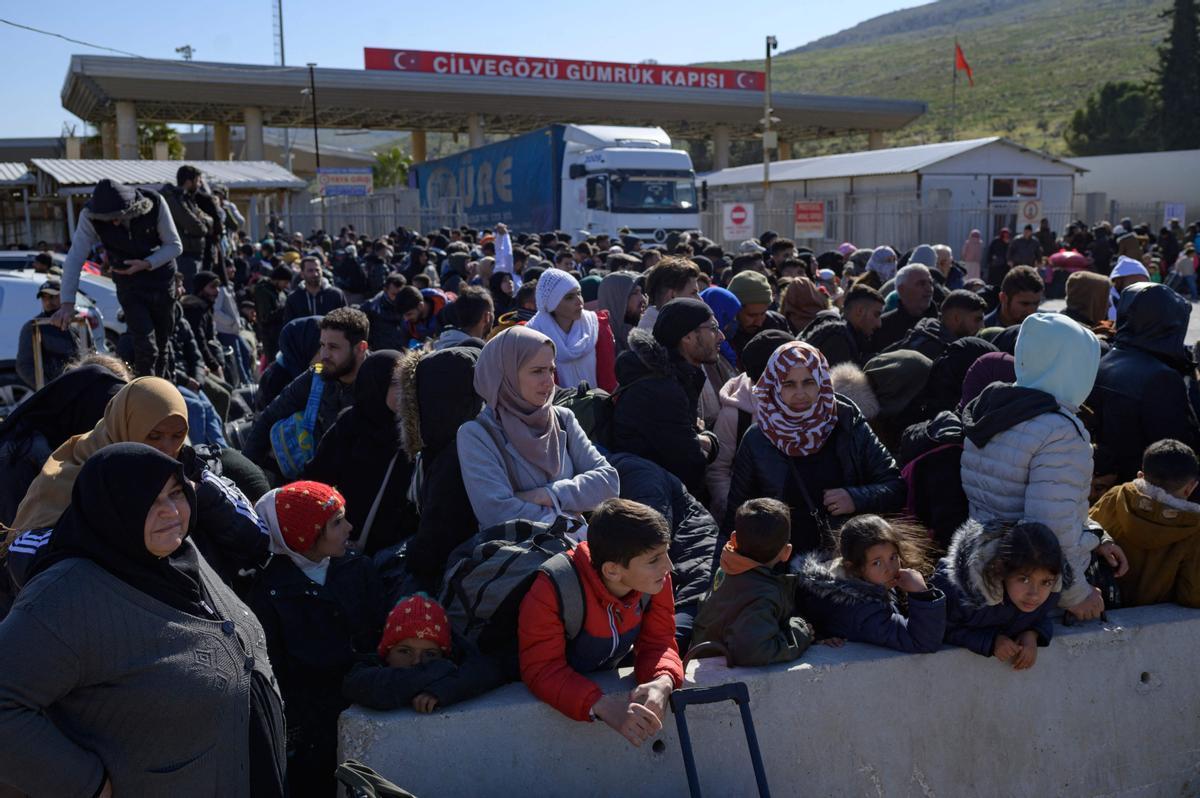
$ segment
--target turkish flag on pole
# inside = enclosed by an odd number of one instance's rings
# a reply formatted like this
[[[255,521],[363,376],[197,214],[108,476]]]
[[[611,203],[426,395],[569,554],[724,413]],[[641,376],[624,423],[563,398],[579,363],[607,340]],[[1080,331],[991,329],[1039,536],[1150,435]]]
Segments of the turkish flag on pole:
[[[969,85],[973,87],[973,76],[972,69],[966,60],[960,45],[955,41],[955,69],[958,71],[964,71],[968,74]]]

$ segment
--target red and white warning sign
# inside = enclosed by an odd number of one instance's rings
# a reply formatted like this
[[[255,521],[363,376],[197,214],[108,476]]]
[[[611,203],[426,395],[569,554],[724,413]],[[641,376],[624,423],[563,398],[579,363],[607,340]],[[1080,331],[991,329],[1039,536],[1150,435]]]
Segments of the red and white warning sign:
[[[798,201],[794,203],[794,224],[793,237],[797,239],[820,239],[825,237],[825,203],[821,200],[813,201]]]
[[[722,204],[723,230],[723,236],[726,241],[740,241],[754,237],[755,224],[754,219],[754,207],[752,203],[734,202],[727,202]]]

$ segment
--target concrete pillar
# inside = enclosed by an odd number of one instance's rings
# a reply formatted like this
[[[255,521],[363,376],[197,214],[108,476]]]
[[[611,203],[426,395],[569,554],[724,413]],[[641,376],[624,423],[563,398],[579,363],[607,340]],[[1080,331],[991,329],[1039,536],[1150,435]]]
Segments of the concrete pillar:
[[[792,144],[790,141],[780,140],[778,146],[778,160],[782,161],[792,159]]]
[[[102,154],[102,158],[110,160],[116,160],[118,155],[116,129],[116,125],[115,121],[109,120],[101,123],[100,128]]]
[[[153,148],[153,159],[157,161],[164,161],[169,160],[169,143],[165,141],[159,141],[154,143]]]
[[[82,158],[82,145],[83,141],[81,137],[73,136],[68,136],[65,140],[65,151],[67,159],[77,160]]]
[[[139,160],[136,112],[134,103],[130,101],[117,101],[115,105],[116,109],[116,125],[118,158],[124,160]]]
[[[231,159],[231,140],[229,124],[224,122],[216,122],[213,127],[214,135],[214,142],[215,160],[222,161],[227,161]]]
[[[869,131],[868,146],[868,150],[876,150],[884,148],[883,135],[882,131]]]
[[[714,150],[714,170],[721,170],[729,167],[730,157],[730,132],[727,125],[717,125],[714,130],[712,139]]]
[[[426,131],[422,130],[413,130],[411,133],[411,148],[412,160],[414,164],[426,162],[427,158],[427,138]]]
[[[246,107],[243,112],[245,133],[245,159],[249,161],[258,161],[265,160],[265,151],[263,129],[263,113],[260,107]]]
[[[468,114],[468,131],[469,147],[474,148],[484,145],[482,121],[481,116],[476,113]]]

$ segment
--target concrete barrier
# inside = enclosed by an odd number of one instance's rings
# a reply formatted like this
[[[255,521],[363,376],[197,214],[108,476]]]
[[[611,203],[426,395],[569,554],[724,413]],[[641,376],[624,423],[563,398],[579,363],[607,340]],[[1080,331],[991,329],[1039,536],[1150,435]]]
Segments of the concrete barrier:
[[[1109,622],[1058,628],[1050,648],[1041,648],[1033,670],[1019,672],[960,648],[928,655],[905,655],[858,643],[839,649],[813,647],[798,663],[758,669],[728,669],[715,659],[690,664],[689,681],[701,686],[737,680],[746,681],[770,784],[774,795],[843,796],[1191,796],[1200,794],[1200,612],[1167,605],[1109,612]],[[360,759],[418,796],[686,796],[687,786],[673,718],[669,717],[656,743],[636,750],[603,724],[574,723],[536,700],[517,683],[470,703],[423,717],[411,711],[380,713],[354,707],[341,716],[341,756]],[[703,787],[708,796],[755,795],[755,783],[736,708],[727,704],[692,708],[687,715]],[[598,680],[604,690],[632,687],[632,678],[603,673]]]

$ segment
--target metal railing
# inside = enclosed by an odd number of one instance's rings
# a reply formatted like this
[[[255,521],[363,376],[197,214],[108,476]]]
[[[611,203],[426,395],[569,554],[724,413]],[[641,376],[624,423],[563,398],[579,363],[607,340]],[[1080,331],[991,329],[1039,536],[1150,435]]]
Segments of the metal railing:
[[[396,187],[381,190],[366,197],[331,197],[324,200],[324,209],[319,201],[301,205],[303,194],[292,200],[289,214],[285,214],[285,223],[290,230],[308,231],[322,229],[335,234],[343,227],[353,225],[358,234],[374,238],[392,231],[401,226],[411,229],[424,229],[419,202],[419,192],[415,189]]]

